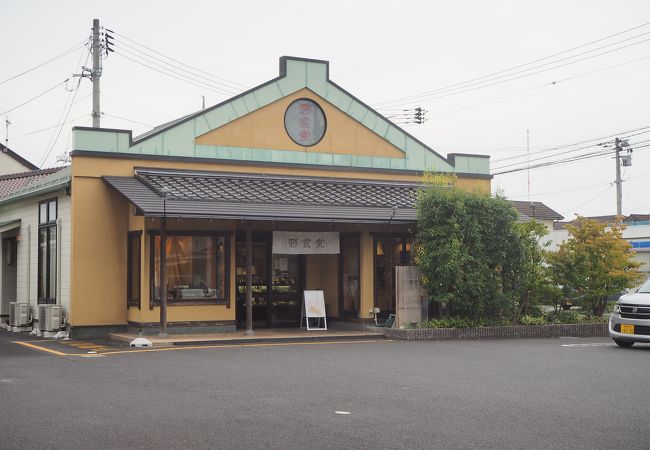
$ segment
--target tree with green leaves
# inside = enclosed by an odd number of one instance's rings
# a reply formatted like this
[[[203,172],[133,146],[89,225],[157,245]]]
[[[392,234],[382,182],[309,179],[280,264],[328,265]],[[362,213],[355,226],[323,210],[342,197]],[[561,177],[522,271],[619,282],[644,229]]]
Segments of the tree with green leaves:
[[[474,318],[492,317],[497,318],[507,316],[510,309],[508,295],[504,293],[504,271],[513,248],[512,241],[517,239],[514,230],[517,214],[511,203],[501,197],[493,198],[486,194],[465,192],[454,188],[437,174],[428,178],[431,182],[421,191],[417,203],[418,232],[416,239],[416,262],[423,272],[423,282],[432,301],[447,306],[447,315]]]
[[[638,268],[640,264],[631,259],[634,254],[629,243],[622,238],[622,232],[625,227],[620,221],[609,225],[590,219],[578,216],[575,221],[575,225],[566,225],[571,237],[559,246],[558,251],[550,256],[550,262],[558,282],[568,291],[572,291],[576,297],[580,298],[583,307],[588,307],[594,316],[602,316],[605,310],[608,297],[634,285],[639,278]]]
[[[550,268],[546,262],[548,253],[547,247],[551,243],[541,243],[548,232],[545,226],[534,220],[514,224],[515,238],[510,243],[511,248],[508,253],[509,257],[504,268],[504,291],[510,293],[510,301],[512,308],[512,323],[517,324],[521,318],[529,313],[531,308],[538,306],[551,299],[560,295],[559,289],[554,282]]]

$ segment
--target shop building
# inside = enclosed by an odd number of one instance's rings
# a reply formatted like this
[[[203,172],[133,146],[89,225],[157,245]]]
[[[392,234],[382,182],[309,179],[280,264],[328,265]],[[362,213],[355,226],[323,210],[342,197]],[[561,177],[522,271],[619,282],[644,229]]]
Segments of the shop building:
[[[74,335],[105,333],[126,328],[157,332],[164,321],[169,331],[182,330],[227,331],[246,326],[246,298],[249,291],[253,327],[299,326],[303,290],[323,290],[328,318],[356,322],[369,321],[374,307],[387,314],[395,310],[394,267],[409,263],[416,222],[415,200],[426,169],[456,174],[459,188],[490,193],[489,157],[454,153],[444,158],[330,80],[326,61],[281,57],[280,76],[231,99],[135,137],[127,130],[74,127],[69,179],[54,200],[70,205],[54,220],[63,236],[69,232],[69,241],[54,244],[69,248],[69,264],[61,263],[55,271],[69,296],[64,305]],[[0,223],[12,207],[0,198]],[[41,301],[33,289],[17,301]],[[37,214],[39,202],[34,196],[31,207]],[[28,233],[21,225],[13,233]]]

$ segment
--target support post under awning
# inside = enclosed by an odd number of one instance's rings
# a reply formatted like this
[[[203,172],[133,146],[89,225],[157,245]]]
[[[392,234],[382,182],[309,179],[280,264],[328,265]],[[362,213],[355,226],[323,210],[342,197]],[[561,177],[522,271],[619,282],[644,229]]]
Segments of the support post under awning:
[[[252,260],[252,229],[249,223],[246,228],[246,300],[245,304],[246,314],[246,330],[245,334],[250,336],[254,335],[252,324],[252,269],[253,265]]]

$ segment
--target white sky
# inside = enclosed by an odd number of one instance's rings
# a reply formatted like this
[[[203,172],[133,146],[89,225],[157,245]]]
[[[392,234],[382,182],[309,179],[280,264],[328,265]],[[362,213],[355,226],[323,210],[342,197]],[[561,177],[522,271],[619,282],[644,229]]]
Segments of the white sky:
[[[490,154],[493,169],[511,162],[497,160],[526,154],[526,129],[530,129],[530,158],[561,153],[551,160],[598,149],[575,150],[577,146],[535,155],[538,150],[608,136],[650,126],[650,40],[650,8],[648,0],[444,1],[257,1],[238,2],[208,1],[21,1],[0,3],[1,82],[66,51],[89,36],[93,17],[116,33],[115,53],[103,62],[102,91],[102,127],[132,129],[135,136],[162,123],[200,109],[203,94],[209,107],[230,97],[168,77],[124,58],[142,58],[129,53],[130,39],[218,77],[251,87],[278,76],[278,57],[286,55],[329,60],[331,79],[369,105],[438,89],[531,62],[638,26],[635,30],[556,57],[569,62],[638,42],[626,48],[533,75],[465,92],[445,91],[448,95],[408,102],[399,108],[421,106],[429,111],[426,124],[409,126],[405,129],[443,155],[453,152]],[[10,119],[9,147],[37,164],[45,158],[44,166],[56,165],[56,157],[71,147],[70,128],[75,125],[91,126],[91,82],[83,79],[67,120],[76,119],[57,129],[70,94],[61,86],[28,104],[0,117]],[[570,219],[574,213],[596,215],[615,214],[615,162],[608,156],[530,171],[530,195]],[[82,53],[81,49],[25,75],[0,84],[0,114],[67,79],[77,69]],[[650,136],[650,128],[629,139],[634,151],[632,166],[623,169],[623,213],[650,213],[650,147],[643,148]],[[527,173],[523,171],[493,178],[493,187],[512,199],[527,200]],[[546,60],[520,68],[499,81],[530,73],[512,74],[553,60]],[[604,49],[568,58],[599,47]],[[4,144],[5,130],[1,127],[0,136]]]

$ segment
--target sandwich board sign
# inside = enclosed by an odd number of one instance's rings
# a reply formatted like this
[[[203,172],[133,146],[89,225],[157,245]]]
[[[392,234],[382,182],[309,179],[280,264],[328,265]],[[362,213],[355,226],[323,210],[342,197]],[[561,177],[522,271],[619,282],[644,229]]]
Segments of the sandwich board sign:
[[[305,319],[306,324],[306,328],[308,331],[315,330],[327,330],[326,312],[324,298],[324,292],[321,290],[305,290],[303,296],[303,300],[301,316],[301,329],[302,327],[303,319]],[[310,319],[318,319],[316,327],[310,327]],[[323,319],[323,324],[321,327],[321,319]]]

